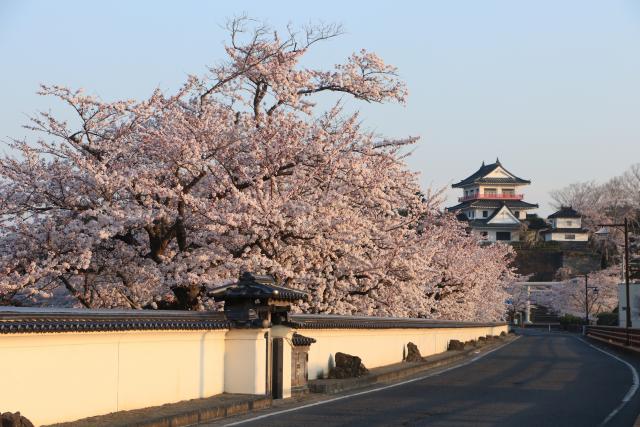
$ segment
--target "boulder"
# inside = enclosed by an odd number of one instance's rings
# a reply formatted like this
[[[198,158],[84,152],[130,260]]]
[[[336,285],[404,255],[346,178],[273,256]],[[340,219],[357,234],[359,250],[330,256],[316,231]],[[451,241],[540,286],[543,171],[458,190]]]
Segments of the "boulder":
[[[339,352],[335,353],[335,367],[330,369],[329,378],[339,379],[359,377],[369,372],[368,371],[359,357]]]
[[[8,412],[0,414],[0,426],[3,427],[35,427],[28,419],[23,416],[19,412],[13,413]]]
[[[418,348],[414,343],[410,342],[407,345],[407,354],[405,360],[407,362],[420,362],[422,361],[422,357]]]
[[[448,346],[448,350],[464,350],[464,343],[458,340],[450,340]]]

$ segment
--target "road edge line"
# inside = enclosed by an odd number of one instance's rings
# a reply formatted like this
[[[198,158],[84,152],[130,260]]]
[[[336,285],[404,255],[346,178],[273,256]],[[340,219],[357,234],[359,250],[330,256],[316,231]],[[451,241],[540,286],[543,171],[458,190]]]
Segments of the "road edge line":
[[[628,362],[621,358],[598,347],[588,342],[581,337],[575,337],[580,341],[596,350],[597,350],[605,354],[626,365],[630,370],[632,374],[632,384],[623,398],[620,404],[610,413],[607,416],[599,426],[603,426],[613,419],[631,399],[635,394],[639,388],[640,382],[637,370]]]
[[[436,376],[449,371],[463,367],[475,362],[496,351],[501,349],[510,344],[518,340],[522,336],[518,336],[512,340],[462,363],[418,377],[396,383],[375,388],[345,395],[288,409],[282,410],[227,424],[223,426],[234,426],[256,421],[277,415],[288,413],[345,399],[388,389],[415,382]]]

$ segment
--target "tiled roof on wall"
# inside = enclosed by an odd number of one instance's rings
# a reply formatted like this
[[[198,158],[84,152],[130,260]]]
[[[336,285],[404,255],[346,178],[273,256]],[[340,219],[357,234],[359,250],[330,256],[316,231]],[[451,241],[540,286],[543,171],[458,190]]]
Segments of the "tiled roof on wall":
[[[199,330],[228,329],[231,325],[220,312],[208,312],[149,310],[103,310],[0,307],[0,333],[86,332],[146,330]]]

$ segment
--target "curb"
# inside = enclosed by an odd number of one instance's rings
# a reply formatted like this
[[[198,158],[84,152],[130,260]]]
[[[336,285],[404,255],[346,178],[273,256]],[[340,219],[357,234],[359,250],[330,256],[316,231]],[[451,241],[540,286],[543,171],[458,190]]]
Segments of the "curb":
[[[222,418],[243,414],[255,410],[269,408],[273,405],[271,397],[248,395],[223,394],[209,398],[199,399],[128,411],[124,411],[82,419],[76,421],[54,424],[47,427],[123,427],[127,426],[144,427],[181,427],[193,425],[200,423],[218,420]],[[230,400],[227,402],[220,402],[221,398]]]
[[[583,335],[585,338],[594,340],[623,351],[627,353],[636,355],[640,354],[640,349],[635,347],[628,346],[615,342],[611,340],[586,334],[587,335]]]

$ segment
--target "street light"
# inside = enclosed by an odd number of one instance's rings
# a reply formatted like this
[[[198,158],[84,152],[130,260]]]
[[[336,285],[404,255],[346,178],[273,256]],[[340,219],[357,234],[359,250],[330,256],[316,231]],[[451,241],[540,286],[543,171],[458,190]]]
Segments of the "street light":
[[[598,294],[598,287],[594,286],[588,286],[588,274],[584,274],[585,284],[585,323],[588,327],[589,323],[589,298],[588,291],[589,289],[593,289],[593,294],[596,295]]]
[[[629,329],[632,325],[631,320],[630,291],[629,280],[629,254],[628,231],[628,220],[626,217],[621,225],[613,223],[609,224],[598,224],[598,226],[602,228],[595,233],[596,235],[606,237],[609,233],[608,229],[604,227],[623,227],[624,233],[624,261],[625,267],[624,271],[625,281],[626,303],[626,345],[630,346],[630,338]]]

